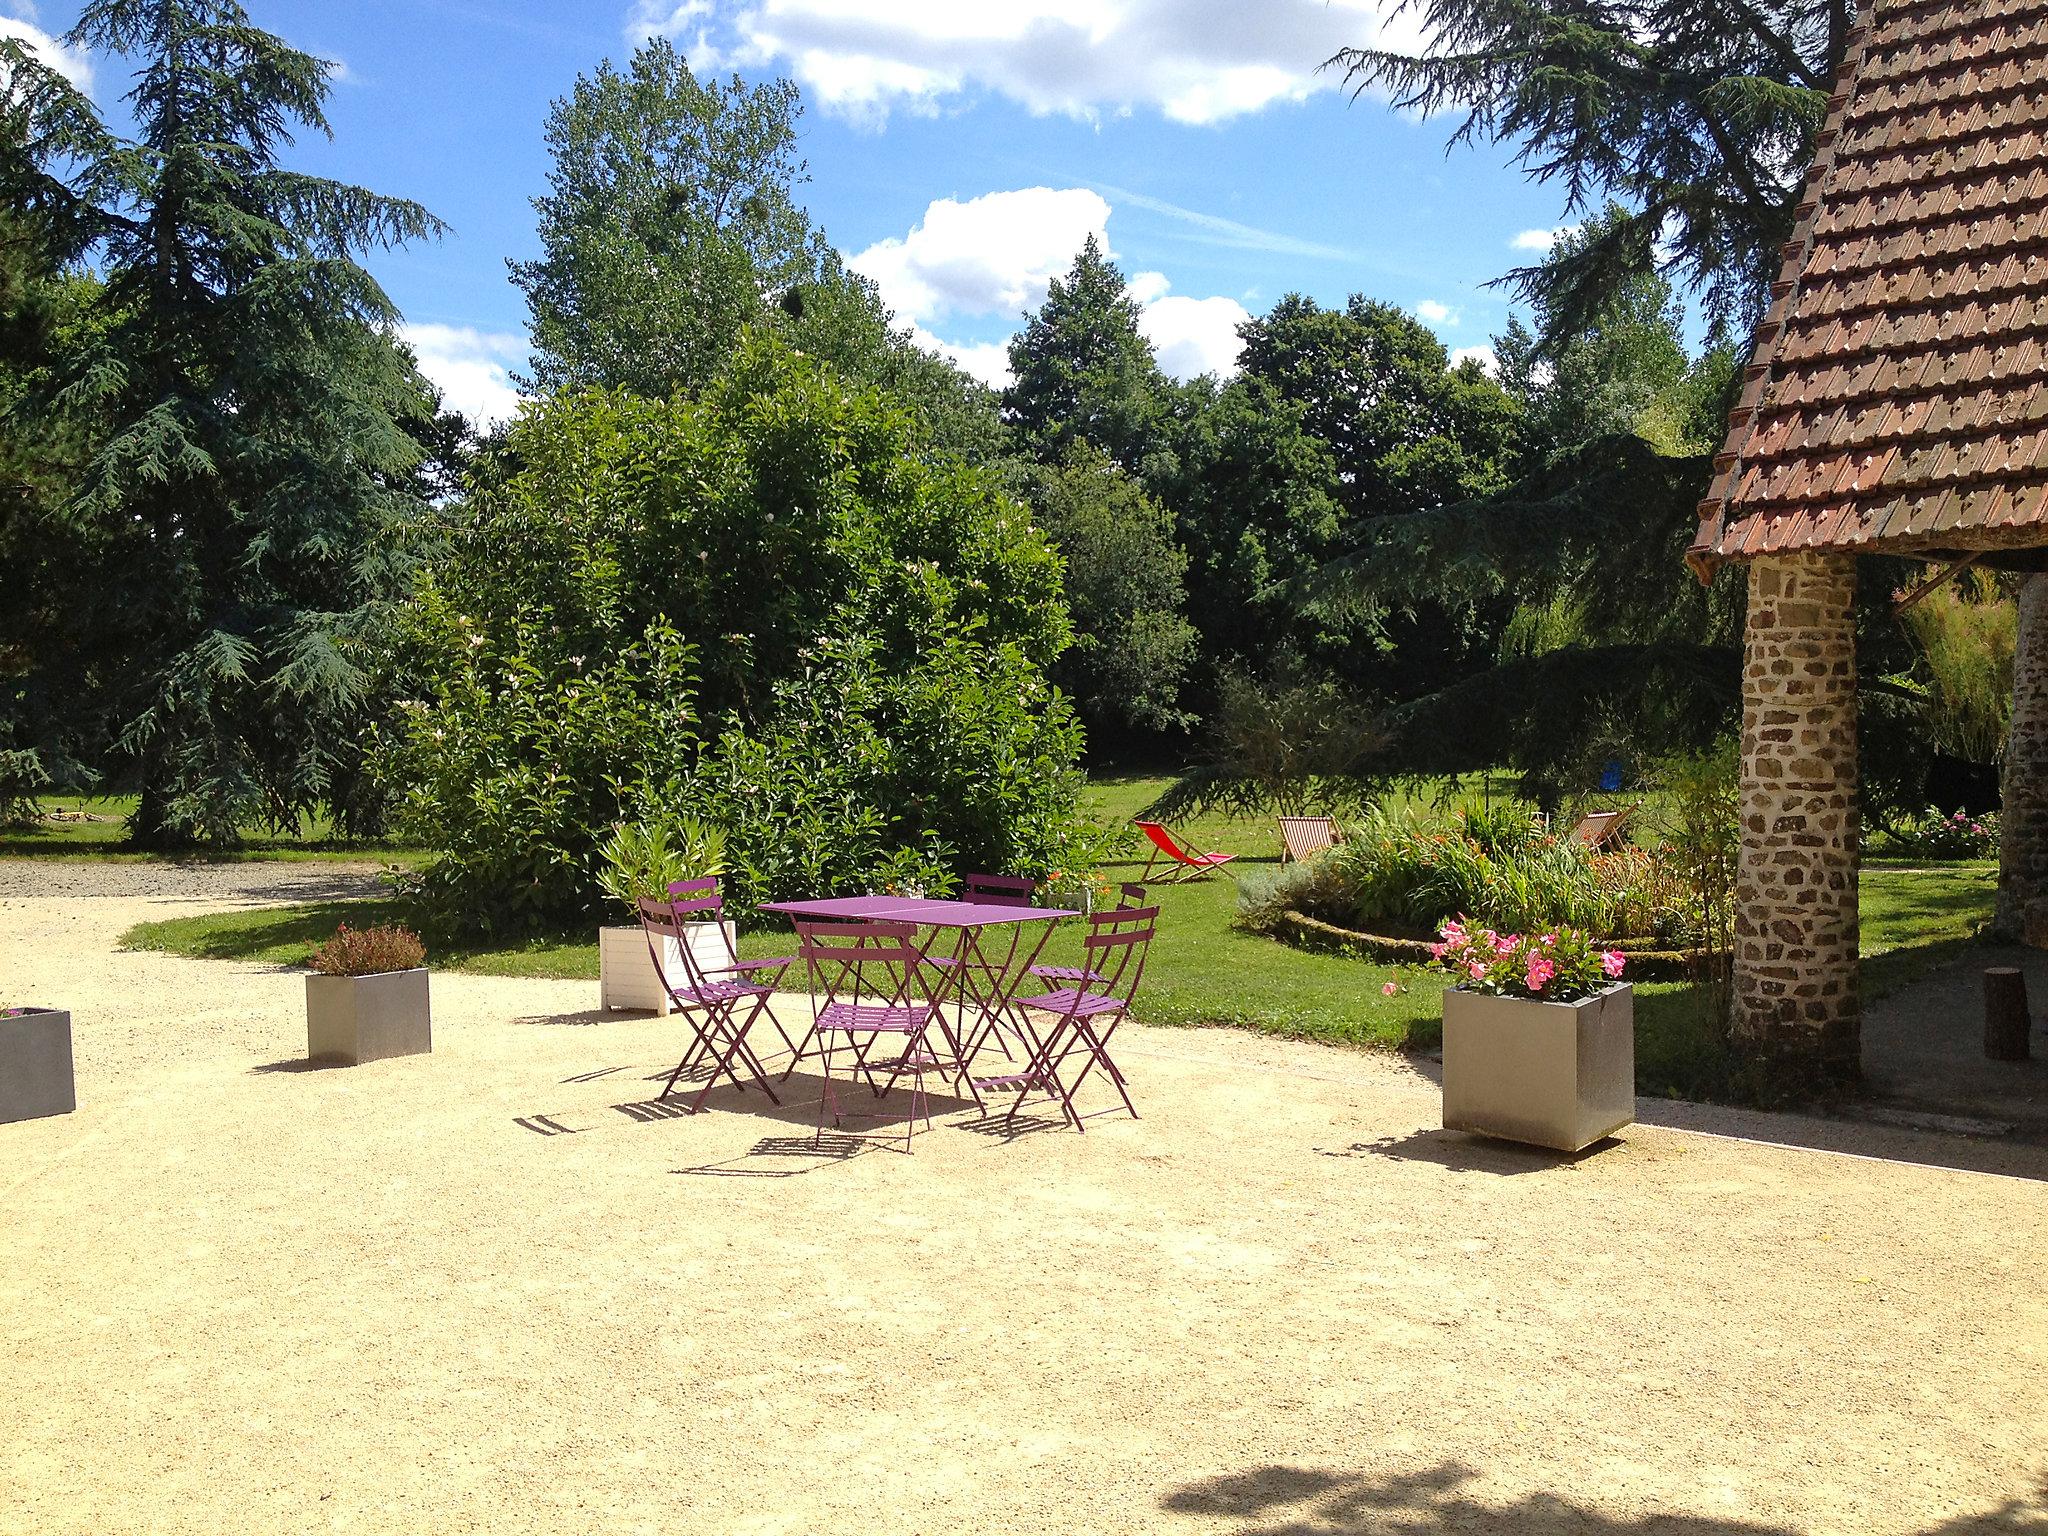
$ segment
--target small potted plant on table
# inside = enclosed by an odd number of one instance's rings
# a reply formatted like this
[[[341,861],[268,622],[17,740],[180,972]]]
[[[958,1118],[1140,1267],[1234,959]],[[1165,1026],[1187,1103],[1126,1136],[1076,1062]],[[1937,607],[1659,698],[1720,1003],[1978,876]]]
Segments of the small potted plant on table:
[[[666,900],[672,882],[722,876],[726,868],[724,831],[692,817],[665,814],[618,826],[601,850],[600,882],[604,890],[634,917],[633,925],[600,928],[600,1006],[604,1011],[631,1010],[668,1014],[672,1003],[656,970],[648,939],[638,922],[640,899]],[[731,922],[687,924],[692,952],[703,971],[730,965],[734,939]],[[684,975],[674,936],[662,937],[662,972],[676,980]]]
[[[356,929],[343,925],[312,957],[313,972],[307,979],[308,1058],[354,1065],[385,1058],[431,1052],[430,993],[423,944],[413,932],[395,925]]]
[[[66,1011],[34,1006],[0,1008],[0,1124],[69,1113],[76,1109],[70,1014]]]
[[[1618,952],[1597,949],[1584,934],[1566,928],[1531,936],[1505,934],[1455,921],[1444,925],[1431,954],[1456,983],[1443,997],[1443,1123],[1446,1127],[1568,1152],[1576,1152],[1633,1122],[1635,1102],[1632,988],[1620,980],[1625,961]]]

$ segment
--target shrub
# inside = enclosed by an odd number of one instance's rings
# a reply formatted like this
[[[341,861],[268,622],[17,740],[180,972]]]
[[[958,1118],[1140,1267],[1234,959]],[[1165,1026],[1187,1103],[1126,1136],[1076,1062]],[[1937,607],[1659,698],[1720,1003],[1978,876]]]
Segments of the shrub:
[[[962,866],[1029,873],[1049,865],[1077,815],[1080,727],[1044,672],[1070,638],[1058,557],[994,479],[922,450],[909,416],[774,341],[754,337],[702,394],[659,401],[600,391],[555,397],[523,413],[467,505],[452,514],[446,558],[409,608],[402,655],[420,698],[402,710],[383,769],[397,792],[401,830],[442,854],[417,882],[428,909],[451,928],[527,933],[589,921],[606,903],[600,845],[617,827],[683,813],[724,834],[734,903],[899,884],[941,889]]]
[[[418,936],[402,926],[388,925],[355,930],[342,923],[331,938],[314,953],[308,964],[318,974],[340,976],[366,976],[417,968],[425,964],[425,950]]]
[[[1945,814],[1931,806],[1920,815],[1901,818],[1890,830],[1883,845],[1886,852],[1903,857],[1936,860],[1985,858],[1998,856],[2000,832],[1998,816],[1994,813],[1973,816],[1961,811]]]
[[[1357,822],[1345,843],[1248,888],[1239,908],[1244,925],[1270,931],[1288,908],[1329,923],[1391,935],[1421,935],[1462,914],[1504,930],[1586,929],[1608,939],[1669,938],[1684,919],[1683,892],[1669,863],[1633,846],[1602,852],[1522,823],[1496,819],[1478,827],[1487,843],[1474,836],[1468,814],[1446,818],[1376,809]]]
[[[1286,815],[1349,810],[1362,805],[1369,786],[1359,769],[1378,741],[1367,702],[1335,678],[1315,675],[1296,657],[1282,656],[1265,679],[1231,668],[1219,677],[1217,699],[1207,718],[1208,759],[1179,778],[1144,813],[1169,821],[1218,808],[1236,814],[1268,813]]]

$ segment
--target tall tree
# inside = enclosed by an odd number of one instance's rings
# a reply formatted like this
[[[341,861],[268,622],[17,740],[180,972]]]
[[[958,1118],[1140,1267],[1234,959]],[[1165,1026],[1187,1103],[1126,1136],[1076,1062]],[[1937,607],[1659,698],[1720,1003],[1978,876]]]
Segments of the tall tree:
[[[1852,0],[1405,0],[1399,9],[1419,18],[1429,47],[1416,55],[1373,49],[1345,49],[1332,58],[1356,93],[1384,91],[1399,110],[1463,113],[1451,143],[1510,143],[1531,177],[1563,185],[1569,214],[1593,215],[1611,198],[1627,209],[1563,261],[1518,269],[1508,279],[1526,300],[1546,296],[1552,319],[1545,342],[1576,333],[1635,276],[1660,262],[1703,293],[1710,318],[1747,325],[1772,277],[1856,9]]]
[[[533,381],[544,394],[581,386],[624,388],[653,398],[702,384],[718,372],[743,326],[758,318],[777,294],[816,276],[823,246],[793,195],[807,173],[795,146],[800,100],[792,82],[700,81],[670,41],[657,37],[639,47],[623,71],[606,61],[553,104],[544,134],[553,159],[547,195],[535,200],[543,256],[509,263],[513,282],[527,298],[534,351]]]
[[[97,553],[89,582],[73,596],[88,607],[94,706],[106,709],[126,778],[141,791],[133,832],[146,845],[232,840],[253,818],[293,824],[307,810],[352,799],[371,684],[356,647],[405,574],[404,530],[419,504],[407,481],[421,451],[407,425],[429,411],[429,391],[393,331],[398,314],[356,254],[438,234],[442,226],[418,205],[285,168],[295,124],[325,133],[329,65],[254,27],[235,0],[92,0],[67,39],[72,46],[138,61],[129,102],[138,137],[117,136],[70,84],[15,48],[5,72],[31,133],[27,153],[8,163],[7,201],[50,209],[106,278],[95,323],[54,367],[42,398],[104,424],[62,515],[68,534]]]
[[[1166,382],[1139,327],[1140,310],[1121,273],[1091,233],[1065,277],[1052,280],[1046,300],[1011,341],[1008,351],[1014,380],[1003,396],[1004,414],[1025,450],[1043,462],[1055,462],[1076,440],[1091,443],[1127,470],[1140,471],[1166,413]]]
[[[553,157],[548,194],[536,200],[542,256],[510,263],[513,282],[527,297],[533,346],[533,383],[545,394],[584,386],[620,389],[654,399],[705,388],[734,358],[742,329],[772,330],[853,381],[891,392],[924,425],[920,447],[983,462],[1001,451],[1002,433],[992,393],[948,362],[919,348],[896,323],[872,282],[849,269],[796,199],[808,175],[797,146],[802,100],[793,82],[700,79],[669,40],[656,38],[638,48],[623,71],[605,61],[551,108],[545,136]]]
[[[1053,678],[1075,697],[1096,746],[1157,735],[1187,722],[1178,700],[1183,678],[1194,656],[1198,636],[1184,614],[1187,556],[1174,540],[1174,518],[1099,450],[1077,441],[1055,466],[1030,466],[1025,473],[1026,497],[1065,564],[1064,588],[1075,627],[1075,643],[1055,668]]]

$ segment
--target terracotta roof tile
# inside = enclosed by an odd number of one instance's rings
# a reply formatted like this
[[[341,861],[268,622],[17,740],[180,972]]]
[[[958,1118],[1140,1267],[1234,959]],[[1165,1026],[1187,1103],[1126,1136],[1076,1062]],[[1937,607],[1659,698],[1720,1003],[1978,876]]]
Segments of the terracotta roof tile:
[[[1690,557],[1704,573],[1720,560],[1795,548],[1915,548],[2048,543],[2048,0],[1878,0],[1851,41],[1846,80],[1830,98],[1830,115],[1773,292]]]

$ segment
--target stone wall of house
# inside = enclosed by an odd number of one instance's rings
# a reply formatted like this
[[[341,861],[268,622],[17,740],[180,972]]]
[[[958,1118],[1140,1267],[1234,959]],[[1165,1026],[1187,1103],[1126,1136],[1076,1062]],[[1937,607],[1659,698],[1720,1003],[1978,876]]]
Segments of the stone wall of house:
[[[1744,665],[1742,836],[1738,865],[1732,1027],[1779,1087],[1854,1077],[1859,1057],[1857,715],[1853,606],[1854,556],[1805,553],[1757,559],[1750,567]]]
[[[2048,575],[2036,574],[2025,578],[2019,593],[2017,643],[2014,661],[2014,705],[2002,787],[2000,872],[1994,927],[2001,937],[2039,942],[2045,937],[2038,904],[2048,897]],[[2029,923],[2029,906],[2035,906],[2034,921]]]

